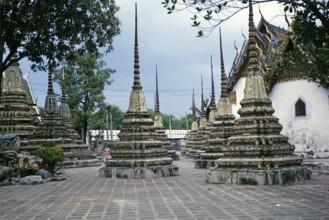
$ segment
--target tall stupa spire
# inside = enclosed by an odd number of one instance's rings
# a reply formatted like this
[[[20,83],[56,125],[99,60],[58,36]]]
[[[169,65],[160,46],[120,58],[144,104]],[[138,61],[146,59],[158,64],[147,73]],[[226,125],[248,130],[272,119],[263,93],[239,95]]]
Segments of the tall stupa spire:
[[[201,117],[205,117],[205,114],[204,101],[203,86],[203,77],[201,74]]]
[[[57,112],[57,106],[56,99],[53,88],[53,80],[52,76],[53,72],[53,66],[51,60],[49,60],[48,63],[48,89],[46,98],[45,103],[45,112],[49,113],[53,113]]]
[[[137,17],[137,3],[135,3],[135,26],[134,55],[134,80],[132,88],[133,89],[130,96],[129,108],[128,111],[131,112],[147,112],[146,102],[145,100],[145,96],[142,90],[141,82],[140,77],[139,53],[138,50],[138,38]]]
[[[53,85],[53,79],[52,75],[53,73],[53,68],[51,67],[51,63],[49,60],[48,65],[49,65],[48,68],[48,89],[47,94],[49,95],[54,94]]]
[[[248,75],[257,75],[259,72],[259,51],[256,44],[257,44],[256,39],[256,30],[253,19],[253,14],[252,3],[250,3],[249,6],[249,33],[248,52],[249,61],[248,66]]]
[[[193,88],[192,102],[192,121],[195,121],[195,97],[194,90]]]
[[[201,115],[199,124],[199,128],[205,128],[207,124],[207,121],[204,102],[203,86],[203,77],[201,74]],[[200,129],[199,130],[200,132]]]
[[[134,90],[137,89],[142,89],[140,78],[140,72],[139,67],[140,69],[139,62],[139,57],[138,40],[138,31],[137,8],[137,3],[135,3],[135,34],[134,51],[134,86],[132,87]]]
[[[245,93],[244,99],[263,98],[268,98],[265,87],[265,85],[263,77],[261,76],[259,64],[259,55],[260,57],[259,50],[257,45],[256,36],[256,30],[253,19],[253,14],[252,3],[253,2],[249,1],[249,30],[248,53],[248,60],[249,58],[247,70],[248,70],[248,76],[246,80]]]
[[[65,82],[65,75],[64,64],[63,66],[62,75],[62,79],[61,86],[62,92],[61,103],[59,107],[61,116],[66,120],[71,118],[70,110],[67,101],[66,87]]]
[[[65,74],[64,67],[63,65],[62,76],[62,83],[61,81],[62,85],[62,89],[61,87],[62,91],[62,103],[66,103],[67,102],[66,97],[67,96],[66,91],[65,78]]]
[[[221,98],[223,98],[228,97],[227,88],[227,78],[225,72],[224,60],[223,56],[222,41],[221,29],[219,29],[220,41],[220,58],[221,62],[220,60],[221,66]]]
[[[157,69],[157,65],[156,68],[156,88],[155,103],[155,114],[160,114],[160,108],[159,99],[158,84],[158,78]]]
[[[211,96],[210,105],[211,109],[216,109],[215,94],[214,84],[213,69],[212,55],[210,56],[211,62]]]

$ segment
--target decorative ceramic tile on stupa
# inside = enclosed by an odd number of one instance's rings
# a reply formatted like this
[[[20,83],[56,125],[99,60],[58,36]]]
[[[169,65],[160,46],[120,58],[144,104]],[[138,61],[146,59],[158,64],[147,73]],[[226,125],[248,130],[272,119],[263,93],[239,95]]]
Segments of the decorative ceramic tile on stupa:
[[[230,100],[228,96],[227,87],[227,76],[226,78],[224,63],[222,47],[221,32],[220,35],[220,47],[221,69],[221,93],[220,98],[218,104],[218,111],[215,118],[214,122],[212,124],[212,129],[207,140],[207,144],[203,149],[204,152],[200,154],[198,158],[195,163],[195,168],[207,168],[211,167],[215,165],[215,160],[219,158],[223,157],[222,149],[226,144],[228,136],[229,138],[233,133],[234,120],[235,118],[233,114],[232,115],[232,110]]]
[[[3,74],[2,85],[2,91],[0,99],[0,134],[10,133],[14,133],[19,136],[22,145],[24,146],[30,137],[34,132],[36,128],[34,125],[34,120],[35,118],[33,114],[32,107],[29,105],[27,97],[22,88],[22,73],[17,62],[13,62]],[[16,53],[11,59],[16,59]]]
[[[288,143],[288,137],[280,134],[282,127],[279,123],[277,118],[273,116],[274,110],[270,100],[267,96],[265,89],[263,77],[260,73],[259,62],[259,52],[256,44],[255,33],[251,0],[249,0],[249,32],[248,53],[249,57],[248,70],[248,75],[246,80],[245,95],[243,99],[240,103],[242,107],[238,111],[240,118],[235,119],[234,134],[228,140],[227,145],[221,149],[224,157],[215,161],[216,166],[212,167],[207,170],[206,179],[208,183],[219,183],[242,184],[263,185],[284,184],[297,182],[306,180],[311,178],[311,171],[301,165],[303,159],[293,154],[295,147]]]
[[[135,9],[135,36],[134,59],[134,83],[130,97],[129,108],[124,117],[123,122],[123,127],[118,135],[120,140],[115,145],[111,152],[112,158],[106,162],[106,166],[99,170],[99,177],[126,178],[148,178],[172,176],[178,175],[178,167],[172,164],[173,159],[167,156],[167,149],[163,148],[158,133],[153,126],[154,124],[147,110],[145,100],[145,96],[143,92],[140,79],[137,28],[137,3]]]
[[[167,149],[167,156],[173,159],[174,160],[179,160],[180,158],[178,154],[176,154],[176,150],[172,147],[171,142],[166,133],[164,128],[162,119],[160,111],[159,94],[158,87],[158,83],[157,66],[156,69],[156,90],[155,101],[154,120],[154,126],[155,130],[158,134],[159,137],[158,138],[162,143],[162,147],[166,149]]]

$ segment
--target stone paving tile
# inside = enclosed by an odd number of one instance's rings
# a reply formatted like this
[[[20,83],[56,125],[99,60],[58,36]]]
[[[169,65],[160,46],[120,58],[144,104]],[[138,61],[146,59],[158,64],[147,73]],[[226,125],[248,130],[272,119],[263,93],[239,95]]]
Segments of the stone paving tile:
[[[55,220],[70,219],[121,220],[132,219],[136,220],[161,219],[195,220],[230,219],[251,219],[255,220],[262,219],[288,220],[323,219],[329,219],[329,175],[314,175],[312,180],[292,185],[278,186],[252,186],[209,184],[205,183],[205,170],[194,168],[194,160],[182,157],[180,161],[173,162],[180,167],[180,176],[152,179],[131,180],[98,178],[99,167],[70,169],[66,170],[66,180],[61,182],[48,182],[41,185],[31,186],[21,185],[0,187],[0,220],[43,220],[48,219]]]

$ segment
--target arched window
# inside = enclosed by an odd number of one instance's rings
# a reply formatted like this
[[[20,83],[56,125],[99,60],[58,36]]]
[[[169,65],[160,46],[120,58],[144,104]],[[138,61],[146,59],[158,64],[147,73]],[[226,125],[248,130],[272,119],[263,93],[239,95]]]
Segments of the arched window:
[[[302,116],[306,116],[306,106],[304,102],[300,99],[298,99],[298,100],[295,104],[295,116],[297,117]]]
[[[232,91],[229,93],[229,97],[231,104],[236,104],[237,103],[236,98],[236,91]]]

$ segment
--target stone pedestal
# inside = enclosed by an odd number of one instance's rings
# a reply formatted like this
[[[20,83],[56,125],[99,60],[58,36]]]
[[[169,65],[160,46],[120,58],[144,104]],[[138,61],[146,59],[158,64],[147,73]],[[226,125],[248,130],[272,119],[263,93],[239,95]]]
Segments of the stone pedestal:
[[[300,166],[294,166],[292,167],[286,167],[275,169],[268,169],[246,168],[220,168],[212,167],[207,170],[206,175],[206,179],[208,183],[229,184],[254,185],[279,185],[296,183],[301,181],[310,180],[312,172],[308,169],[304,167]]]
[[[161,166],[139,167],[104,167],[99,170],[99,177],[116,178],[138,179],[153,178],[164,177],[173,176],[177,176],[178,174],[178,167],[173,165],[166,165],[165,166]]]

